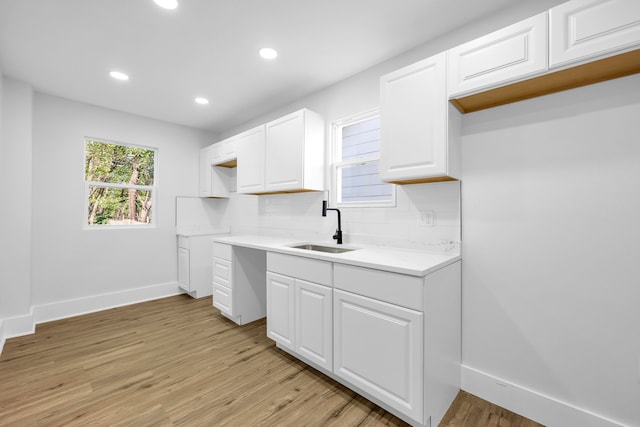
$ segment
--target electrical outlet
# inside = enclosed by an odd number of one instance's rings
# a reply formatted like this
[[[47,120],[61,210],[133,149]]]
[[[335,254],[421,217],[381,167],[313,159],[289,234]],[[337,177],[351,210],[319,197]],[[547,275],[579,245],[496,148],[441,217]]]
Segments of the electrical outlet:
[[[428,227],[433,227],[435,224],[435,216],[434,211],[420,211],[418,214],[418,220],[417,222],[419,226]]]

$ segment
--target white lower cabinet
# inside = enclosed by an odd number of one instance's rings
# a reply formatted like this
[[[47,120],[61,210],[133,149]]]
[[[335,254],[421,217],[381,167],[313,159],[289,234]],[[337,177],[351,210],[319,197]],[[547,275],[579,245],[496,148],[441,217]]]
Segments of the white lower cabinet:
[[[213,271],[212,278],[213,306],[219,309],[223,315],[240,325],[246,324],[265,317],[266,293],[264,282],[264,274],[266,267],[265,251],[213,242]]]
[[[461,275],[460,262],[453,263],[423,277],[407,275],[296,256],[268,252],[267,260],[267,335],[282,348],[415,426],[437,426],[460,389]]]
[[[334,292],[334,336],[335,350],[334,371],[336,375],[414,419],[419,423],[423,423],[423,313],[337,289]]]
[[[324,369],[331,372],[333,365],[333,337],[332,290],[330,286],[332,263],[281,254],[268,253],[267,261],[267,336],[283,347]],[[314,271],[321,272],[315,278],[322,283],[311,282],[307,279],[314,275]]]
[[[211,295],[211,288],[209,284],[211,281],[211,271],[210,267],[211,251],[211,235],[188,236],[182,235],[177,236],[178,242],[178,285],[192,297],[199,298],[206,296]]]

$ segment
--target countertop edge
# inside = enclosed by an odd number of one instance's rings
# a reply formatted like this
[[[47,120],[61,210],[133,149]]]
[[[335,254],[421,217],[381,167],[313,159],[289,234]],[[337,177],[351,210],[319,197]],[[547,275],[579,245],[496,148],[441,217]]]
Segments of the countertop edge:
[[[391,247],[356,245],[344,245],[344,247],[357,249],[357,251],[335,254],[319,252],[312,252],[302,249],[291,248],[290,245],[301,243],[301,239],[286,239],[266,236],[238,235],[212,235],[212,241],[227,244],[271,252],[320,260],[373,269],[412,276],[423,277],[435,271],[461,260],[461,256],[457,254],[447,254]],[[381,263],[373,260],[367,261],[366,257],[369,253],[373,258],[375,250],[391,254],[416,254],[438,258],[429,262],[425,262],[423,267],[410,267],[398,265]],[[363,256],[364,254],[365,259],[357,259]]]

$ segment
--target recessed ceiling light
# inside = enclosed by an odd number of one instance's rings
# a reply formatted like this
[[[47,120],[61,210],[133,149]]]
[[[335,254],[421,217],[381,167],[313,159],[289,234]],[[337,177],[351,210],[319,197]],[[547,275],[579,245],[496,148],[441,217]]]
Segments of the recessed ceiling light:
[[[201,97],[197,97],[196,99],[195,97],[195,102],[201,105],[207,105],[209,102],[209,100],[205,98]]]
[[[124,81],[129,80],[129,76],[127,74],[117,71],[111,71],[110,74],[111,77],[118,80]]]
[[[172,10],[177,8],[178,4],[177,0],[154,0],[155,3],[159,6],[165,9]]]
[[[260,56],[265,59],[275,59],[278,55],[277,51],[275,49],[269,48],[261,48],[259,52]]]

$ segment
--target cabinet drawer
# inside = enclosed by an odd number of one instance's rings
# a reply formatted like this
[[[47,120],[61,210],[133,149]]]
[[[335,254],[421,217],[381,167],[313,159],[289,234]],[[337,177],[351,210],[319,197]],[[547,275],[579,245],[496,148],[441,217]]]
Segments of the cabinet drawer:
[[[213,253],[214,257],[220,258],[231,261],[232,259],[232,246],[228,244],[219,243],[217,242],[213,242]]]
[[[214,282],[213,285],[213,306],[216,307],[226,314],[233,316],[232,302],[233,300],[233,291],[230,289],[224,286]]]
[[[363,268],[340,264],[334,264],[334,287],[354,293],[423,312],[424,298],[424,278],[383,271]]]
[[[330,262],[301,257],[293,256],[279,253],[267,252],[267,269],[268,271],[277,273],[328,286],[332,286],[332,263]]]
[[[181,248],[186,249],[190,249],[189,241],[189,237],[185,236],[178,236],[178,247]]]
[[[213,282],[223,285],[231,290],[232,287],[232,272],[231,261],[215,257],[213,259]]]

